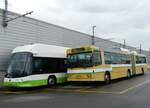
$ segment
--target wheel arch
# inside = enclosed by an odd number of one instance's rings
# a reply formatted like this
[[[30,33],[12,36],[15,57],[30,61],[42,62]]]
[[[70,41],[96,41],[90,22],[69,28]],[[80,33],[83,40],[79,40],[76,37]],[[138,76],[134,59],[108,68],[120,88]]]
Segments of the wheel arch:
[[[128,68],[127,71],[128,72],[131,74],[131,69]]]
[[[105,74],[103,75],[108,74],[109,74],[110,80],[111,78],[111,76],[110,71],[105,71]]]

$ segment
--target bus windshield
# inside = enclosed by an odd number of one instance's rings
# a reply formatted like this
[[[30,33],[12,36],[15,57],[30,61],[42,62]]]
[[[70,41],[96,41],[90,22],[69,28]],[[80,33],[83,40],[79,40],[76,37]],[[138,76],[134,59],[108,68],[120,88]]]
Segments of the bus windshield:
[[[8,68],[8,70],[6,76],[7,77],[14,78],[23,77],[31,74],[31,68],[32,64],[31,66],[32,58],[32,54],[27,52],[18,52],[20,53],[15,53],[12,55],[10,64]]]
[[[68,55],[68,67],[71,68],[85,67],[89,67],[93,66],[92,63],[92,53],[83,53],[79,54],[76,54]]]

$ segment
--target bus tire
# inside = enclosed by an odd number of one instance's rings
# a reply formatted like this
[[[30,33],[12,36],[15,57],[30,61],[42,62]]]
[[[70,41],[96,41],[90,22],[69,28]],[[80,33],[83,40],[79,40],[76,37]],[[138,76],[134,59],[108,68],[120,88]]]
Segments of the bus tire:
[[[110,74],[109,72],[105,72],[104,79],[105,84],[110,84],[111,83],[111,79]]]
[[[127,72],[127,77],[128,79],[131,78],[131,71],[129,69]]]
[[[143,67],[141,68],[142,74],[143,76],[144,74],[144,68]]]
[[[57,81],[56,82],[56,77],[54,76],[49,76],[48,79],[48,86],[51,86],[49,87],[54,86],[55,86]]]

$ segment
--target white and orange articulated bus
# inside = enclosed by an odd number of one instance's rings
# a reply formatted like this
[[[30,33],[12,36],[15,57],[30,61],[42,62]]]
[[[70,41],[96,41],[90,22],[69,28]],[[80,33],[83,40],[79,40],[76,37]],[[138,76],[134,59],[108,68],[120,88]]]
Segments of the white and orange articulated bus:
[[[135,52],[134,52],[123,50],[116,52],[106,52],[100,48],[93,46],[84,46],[84,47],[68,49],[67,51],[68,67],[68,71],[67,69],[68,76],[67,80],[70,81],[103,81],[108,84],[109,82],[110,84],[111,80],[120,78],[127,77],[129,78],[138,74],[139,74],[143,75],[147,70],[146,56],[142,55],[143,54],[138,54]]]
[[[3,82],[4,87],[31,87],[47,85],[52,86],[58,83],[62,83],[66,81],[67,81],[67,73],[66,52],[67,48],[66,47],[62,47],[53,45],[40,44],[39,43],[35,44],[27,45],[16,47],[12,52],[11,60],[6,74],[4,80],[4,84]]]

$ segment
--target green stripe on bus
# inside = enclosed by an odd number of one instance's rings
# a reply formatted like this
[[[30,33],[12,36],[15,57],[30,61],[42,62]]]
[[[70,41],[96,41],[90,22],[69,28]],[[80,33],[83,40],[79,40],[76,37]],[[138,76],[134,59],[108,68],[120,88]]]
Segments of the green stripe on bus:
[[[37,80],[31,81],[17,82],[4,82],[3,85],[5,87],[31,87],[42,86],[47,85],[47,79],[45,80]],[[67,81],[67,78],[65,77],[60,77],[62,78],[57,78],[57,83],[62,83]]]

